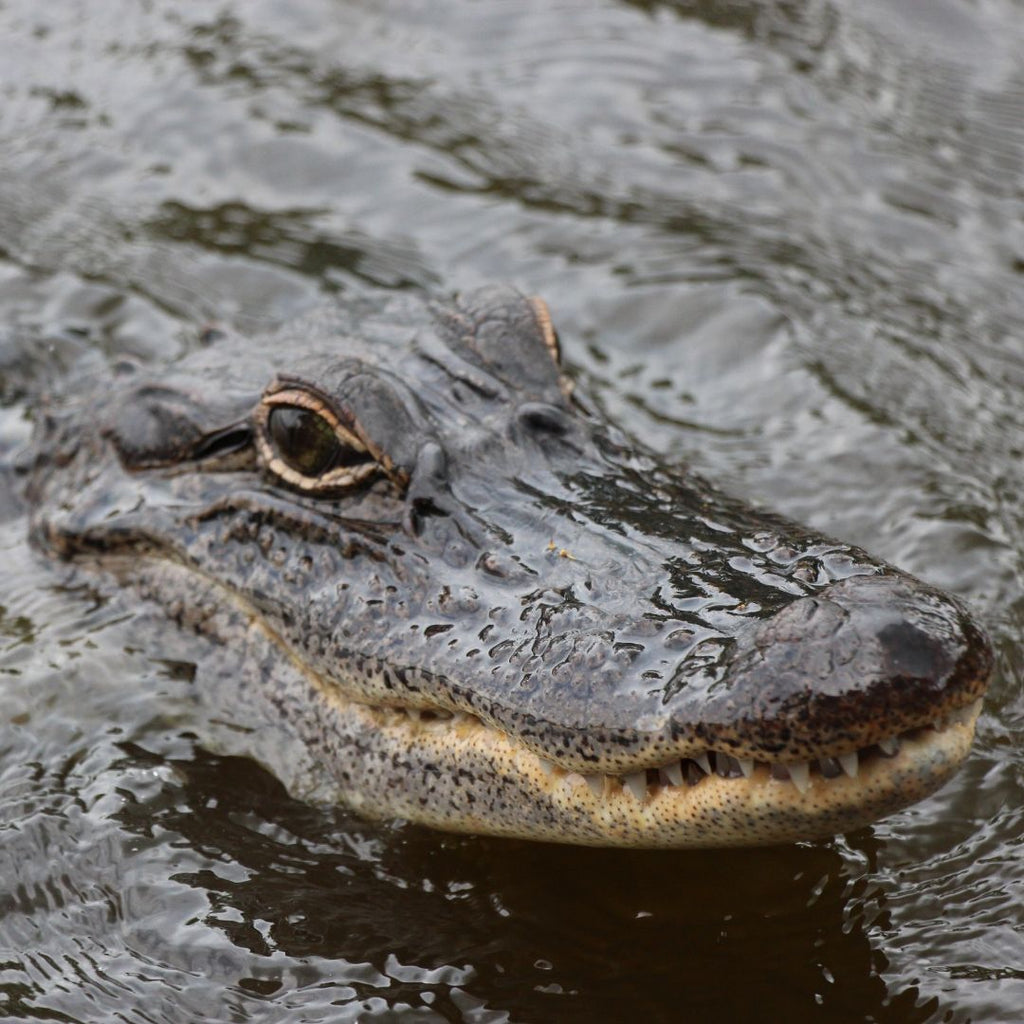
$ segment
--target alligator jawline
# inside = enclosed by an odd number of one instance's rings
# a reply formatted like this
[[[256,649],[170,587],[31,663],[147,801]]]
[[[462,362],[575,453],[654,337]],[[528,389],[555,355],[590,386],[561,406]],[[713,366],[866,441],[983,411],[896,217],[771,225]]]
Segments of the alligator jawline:
[[[805,795],[820,782],[827,785],[835,780],[857,780],[865,769],[872,771],[875,762],[894,762],[906,746],[927,747],[931,737],[957,727],[973,727],[981,709],[982,699],[978,698],[969,704],[934,720],[927,726],[904,731],[847,754],[804,762],[769,761],[741,758],[713,750],[624,774],[585,774],[559,765],[541,755],[534,754],[540,771],[552,780],[572,785],[584,782],[596,798],[612,798],[621,793],[641,802],[657,797],[662,790],[696,787],[710,777],[762,785],[779,782],[792,784],[801,795]],[[421,707],[389,706],[374,709],[406,720],[413,736],[418,728],[435,733],[460,729],[483,729],[514,743],[507,733],[466,712]]]
[[[338,681],[321,675],[261,617],[246,597],[167,554],[121,563],[126,572],[139,581],[148,565],[163,574],[186,574],[193,589],[204,584],[209,596],[234,608],[299,675],[292,713],[298,733],[313,736],[316,749],[337,740],[336,753],[362,751],[339,780],[338,798],[367,818],[405,818],[437,829],[588,845],[673,848],[760,845],[806,840],[851,831],[928,796],[952,776],[969,751],[981,702],[980,698],[932,723],[858,750],[855,777],[852,759],[826,758],[812,764],[748,763],[714,750],[629,774],[586,775],[556,765],[495,725],[465,711],[369,703]]]
[[[735,770],[730,757],[709,752],[710,775],[692,758],[625,776],[585,776],[550,763],[502,731],[469,714],[420,708],[375,707],[347,699],[335,686],[321,682],[341,716],[360,718],[360,729],[372,729],[384,749],[401,750],[404,776],[392,785],[411,790],[408,800],[392,791],[381,809],[361,791],[352,805],[370,817],[402,817],[448,831],[471,832],[589,845],[664,848],[763,845],[813,839],[861,828],[934,792],[951,777],[968,753],[981,703],[980,699],[940,721],[858,751],[857,777],[850,777],[838,762],[810,765],[806,782],[779,763],[756,762],[749,776]],[[459,812],[434,797],[434,782],[423,790],[420,779],[431,776],[439,780],[445,775],[469,775],[486,803],[498,788],[501,814],[492,817],[463,806]],[[683,784],[676,784],[675,764],[679,765]]]

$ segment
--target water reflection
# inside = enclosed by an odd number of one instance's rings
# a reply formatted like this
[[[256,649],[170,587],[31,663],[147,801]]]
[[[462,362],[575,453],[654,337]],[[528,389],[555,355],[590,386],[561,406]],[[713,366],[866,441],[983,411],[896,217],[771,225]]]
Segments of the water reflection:
[[[799,1019],[885,1019],[894,997],[880,976],[887,964],[868,936],[884,914],[884,898],[871,877],[875,844],[865,833],[854,847],[820,845],[758,852],[639,854],[447,837],[402,826],[377,829],[288,801],[275,782],[246,761],[199,757],[176,765],[181,785],[142,806],[129,804],[115,817],[125,830],[149,835],[156,826],[172,844],[202,852],[207,866],[175,873],[168,882],[192,886],[209,901],[209,909],[186,928],[221,930],[235,950],[247,949],[246,975],[235,984],[301,1000],[305,991],[343,978],[353,1001],[373,995],[389,1002],[453,1009],[451,989],[467,992],[519,1019],[662,1019],[684,989],[687,1011],[754,1019],[767,1000],[775,1012]],[[216,970],[201,952],[190,958],[189,969],[210,977]],[[182,933],[179,940],[188,949],[210,946]],[[178,896],[163,909],[182,921]],[[935,1005],[900,1019],[925,1021]],[[910,992],[895,1001],[907,1011],[917,997]],[[777,992],[779,971],[787,976],[786,993]]]

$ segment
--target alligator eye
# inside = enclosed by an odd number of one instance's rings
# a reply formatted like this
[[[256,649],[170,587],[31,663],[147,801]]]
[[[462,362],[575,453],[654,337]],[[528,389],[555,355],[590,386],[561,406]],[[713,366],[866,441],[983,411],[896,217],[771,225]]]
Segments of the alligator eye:
[[[285,406],[279,406],[270,410],[267,419],[267,430],[279,456],[297,472],[309,477],[319,477],[336,468],[372,461],[365,451],[359,451],[340,441],[329,423],[320,415],[307,409]]]
[[[266,397],[256,416],[258,449],[265,467],[289,485],[309,492],[330,492],[352,487],[371,476],[379,468],[376,460],[355,429],[343,423],[328,405],[316,396],[300,390],[291,390],[286,393],[279,392]]]

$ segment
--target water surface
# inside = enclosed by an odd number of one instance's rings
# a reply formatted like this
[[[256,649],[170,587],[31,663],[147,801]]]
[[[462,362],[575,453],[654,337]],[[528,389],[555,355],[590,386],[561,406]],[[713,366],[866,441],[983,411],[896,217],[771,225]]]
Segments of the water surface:
[[[0,1017],[67,1021],[576,1020],[1015,1021],[1024,1006],[1024,596],[1024,17],[1013,1],[703,2],[197,0],[3,0],[0,12],[0,448],[12,453],[27,437],[30,395],[55,375],[96,369],[121,356],[160,362],[189,349],[210,319],[257,331],[324,299],[373,287],[438,291],[503,280],[548,298],[573,372],[628,431],[737,492],[866,548],[967,599],[994,637],[1000,662],[971,762],[939,795],[868,830],[826,842],[768,850],[670,854],[597,851],[440,835],[400,825],[379,826],[294,800],[252,761],[209,749],[192,718],[189,638],[166,636],[65,578],[30,551],[8,474],[0,508]]]

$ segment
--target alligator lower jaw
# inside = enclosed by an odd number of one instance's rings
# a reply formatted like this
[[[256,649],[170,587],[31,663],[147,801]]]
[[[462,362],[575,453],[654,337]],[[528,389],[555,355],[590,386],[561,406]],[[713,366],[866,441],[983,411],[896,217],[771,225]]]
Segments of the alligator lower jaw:
[[[704,757],[626,776],[586,776],[554,766],[496,729],[471,716],[373,708],[351,703],[334,694],[335,711],[357,732],[376,737],[366,754],[365,775],[344,788],[343,800],[359,812],[372,817],[399,817],[445,830],[587,845],[644,848],[678,848],[765,845],[812,839],[854,830],[928,796],[952,776],[970,750],[981,700],[933,724],[857,752],[856,764],[849,758],[787,768],[757,762],[746,772],[731,759],[713,755],[705,760],[712,772],[703,772]]]

